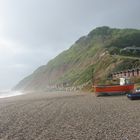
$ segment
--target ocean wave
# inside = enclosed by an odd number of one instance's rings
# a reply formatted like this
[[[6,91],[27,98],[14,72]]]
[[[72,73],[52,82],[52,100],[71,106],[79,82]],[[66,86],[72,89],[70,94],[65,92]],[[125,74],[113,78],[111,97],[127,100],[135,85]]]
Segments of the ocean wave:
[[[16,96],[22,95],[23,93],[19,91],[15,91],[7,90],[4,90],[0,91],[0,98],[6,98]]]

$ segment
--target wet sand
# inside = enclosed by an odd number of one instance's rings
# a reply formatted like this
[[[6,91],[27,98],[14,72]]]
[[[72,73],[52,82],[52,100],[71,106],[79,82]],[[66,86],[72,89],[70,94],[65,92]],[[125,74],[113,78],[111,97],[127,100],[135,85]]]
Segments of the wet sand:
[[[88,93],[75,93],[58,92],[54,93],[39,93],[24,95],[19,96],[10,98],[0,99],[0,140],[112,140],[116,139],[121,140],[136,140],[140,139],[140,100],[135,101],[131,101],[126,98],[126,96],[100,97],[95,97],[94,94]]]

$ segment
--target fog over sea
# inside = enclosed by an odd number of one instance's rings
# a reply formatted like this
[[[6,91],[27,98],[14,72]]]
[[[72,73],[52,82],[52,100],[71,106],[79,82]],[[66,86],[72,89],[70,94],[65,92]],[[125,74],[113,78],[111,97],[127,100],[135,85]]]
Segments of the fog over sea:
[[[0,98],[6,98],[16,96],[24,94],[23,93],[18,91],[6,90],[0,90]]]

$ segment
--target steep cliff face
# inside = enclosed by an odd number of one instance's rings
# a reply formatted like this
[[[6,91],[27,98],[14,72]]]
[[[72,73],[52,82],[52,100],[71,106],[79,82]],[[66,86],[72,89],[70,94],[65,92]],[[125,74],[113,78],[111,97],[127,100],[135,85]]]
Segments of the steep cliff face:
[[[132,54],[132,52],[122,52],[121,50],[128,46],[135,47],[140,47],[140,30],[128,29],[112,29],[108,27],[99,27],[90,32],[87,36],[83,36],[77,41],[67,50],[63,52],[56,57],[52,60],[46,65],[40,67],[32,74],[21,81],[14,89],[17,90],[46,90],[51,87],[67,86],[68,87],[81,85],[85,83],[91,84],[92,80],[100,82],[105,82],[105,80],[110,74],[112,72],[120,69],[120,65],[125,62],[126,66],[123,65],[123,69],[129,65],[126,63],[131,61],[131,67],[136,67],[140,66],[139,61],[139,53],[134,50]],[[136,65],[133,65],[135,60]]]

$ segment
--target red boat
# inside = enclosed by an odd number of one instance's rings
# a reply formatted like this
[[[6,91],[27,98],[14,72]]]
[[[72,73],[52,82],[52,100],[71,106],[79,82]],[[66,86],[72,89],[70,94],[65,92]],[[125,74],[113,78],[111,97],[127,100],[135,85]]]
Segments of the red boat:
[[[124,85],[108,85],[94,86],[95,88],[95,94],[96,96],[105,95],[118,95],[122,94],[131,93],[134,91],[134,84],[128,84]]]

